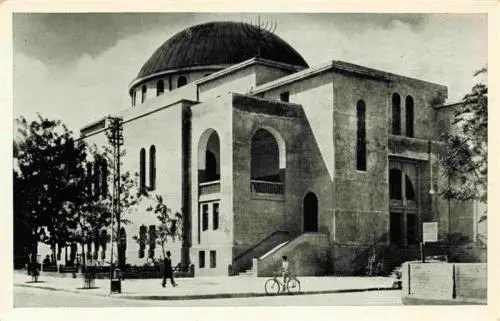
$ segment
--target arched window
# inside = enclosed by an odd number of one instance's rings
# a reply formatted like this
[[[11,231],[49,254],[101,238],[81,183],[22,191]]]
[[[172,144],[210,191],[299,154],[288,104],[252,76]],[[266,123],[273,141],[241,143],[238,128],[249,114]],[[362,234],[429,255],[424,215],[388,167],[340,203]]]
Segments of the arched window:
[[[150,148],[149,153],[150,160],[149,173],[149,186],[150,190],[154,190],[156,186],[156,150],[154,145],[153,144]]]
[[[146,85],[143,85],[141,91],[142,92],[141,101],[143,104],[146,100],[146,98],[147,90]]]
[[[179,88],[187,84],[187,78],[183,76],[180,76],[177,80],[177,88]]]
[[[275,130],[259,129],[253,135],[251,143],[251,191],[257,193],[280,194],[284,194],[285,168],[285,159],[286,155],[284,142],[280,135]]]
[[[134,90],[131,95],[131,102],[132,106],[135,106],[136,102],[136,93]]]
[[[366,111],[365,104],[363,100],[359,100],[357,104],[357,134],[356,157],[356,161],[357,159],[356,165],[358,170],[366,171],[366,129],[365,122],[366,124],[365,115]]]
[[[159,80],[157,83],[157,96],[158,96],[164,93],[164,84],[163,80]]]
[[[395,135],[400,135],[401,133],[401,99],[399,95],[400,94],[394,93],[392,97],[392,134]]]
[[[414,137],[414,101],[412,97],[411,96],[407,96],[405,105],[406,111],[406,136],[409,137]]]
[[[220,144],[219,137],[216,131],[212,129],[208,129],[202,136],[199,143],[198,150],[198,158],[199,156],[198,164],[199,182],[202,183],[207,182],[216,181],[220,179]]]
[[[144,191],[145,190],[146,182],[145,174],[146,168],[146,153],[144,148],[143,147],[140,151],[140,164],[139,177],[140,183],[139,185],[140,191]]]

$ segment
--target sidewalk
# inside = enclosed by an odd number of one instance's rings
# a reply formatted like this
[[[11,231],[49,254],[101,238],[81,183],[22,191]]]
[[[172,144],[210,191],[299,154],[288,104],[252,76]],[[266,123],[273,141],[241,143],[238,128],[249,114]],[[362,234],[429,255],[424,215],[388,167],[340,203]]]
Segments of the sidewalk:
[[[264,283],[269,278],[260,278],[248,276],[241,276],[229,277],[223,276],[221,277],[208,277],[180,278],[176,280],[179,286],[173,289],[168,282],[166,288],[161,288],[161,279],[132,279],[122,281],[122,294],[113,294],[114,297],[141,300],[179,300],[225,298],[265,296]],[[391,290],[393,279],[386,277],[340,277],[327,276],[323,277],[299,277],[301,285],[301,294],[339,293],[384,290]],[[14,272],[14,285],[22,286],[99,296],[109,296],[110,284],[109,279],[97,279],[95,283],[96,289],[82,289],[83,282],[81,278],[75,279],[69,278],[49,277],[41,274],[38,283],[31,283],[31,277],[24,273]]]

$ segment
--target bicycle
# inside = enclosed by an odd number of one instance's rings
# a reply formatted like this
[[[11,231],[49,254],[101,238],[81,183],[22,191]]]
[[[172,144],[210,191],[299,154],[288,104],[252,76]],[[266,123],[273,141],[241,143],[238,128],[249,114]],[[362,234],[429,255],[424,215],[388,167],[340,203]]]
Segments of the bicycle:
[[[288,294],[293,294],[300,293],[300,283],[298,279],[294,276],[289,276],[286,285],[278,279],[282,276],[278,273],[274,273],[272,278],[268,279],[265,284],[265,290],[267,295],[276,295],[286,290]]]

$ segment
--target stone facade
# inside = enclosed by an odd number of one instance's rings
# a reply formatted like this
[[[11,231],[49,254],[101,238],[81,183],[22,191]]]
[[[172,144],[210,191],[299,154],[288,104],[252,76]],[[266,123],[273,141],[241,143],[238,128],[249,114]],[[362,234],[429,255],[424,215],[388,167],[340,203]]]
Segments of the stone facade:
[[[374,244],[407,247],[420,241],[422,221],[438,221],[440,234],[458,232],[473,237],[473,204],[444,201],[439,195],[439,186],[445,183],[438,160],[443,147],[439,135],[451,130],[451,107],[438,107],[434,104],[447,94],[447,87],[338,61],[307,69],[259,58],[253,58],[207,75],[193,70],[186,87],[174,88],[157,97],[149,97],[155,84],[149,81],[147,101],[127,109],[118,115],[124,119],[125,156],[123,167],[133,173],[139,172],[141,147],[148,151],[154,144],[156,151],[156,187],[153,193],[163,196],[168,206],[184,215],[186,245],[182,253],[180,241],[168,245],[175,260],[195,264],[195,275],[224,275],[241,272],[232,268],[246,268],[253,250],[261,252],[276,245],[275,233],[284,231],[290,239],[297,239],[306,232],[323,234],[327,244],[320,252],[326,257],[317,261],[321,266],[310,271],[307,264],[296,269],[303,274],[332,273],[339,274],[357,273],[366,263],[367,254]],[[128,214],[132,223],[127,226],[127,263],[143,264],[147,259],[138,257],[138,244],[130,238],[138,234],[140,225],[150,226],[156,223],[154,214],[146,214],[147,201],[136,212]],[[82,132],[88,143],[105,144],[104,129],[92,131],[90,126]],[[394,123],[397,119],[393,106],[395,93],[400,96],[399,117],[401,131],[394,133]],[[155,257],[161,257],[161,250],[156,248]],[[278,253],[288,253],[285,245]],[[247,263],[237,262],[243,255]],[[292,240],[293,248],[302,248]],[[137,100],[139,87],[134,85]]]

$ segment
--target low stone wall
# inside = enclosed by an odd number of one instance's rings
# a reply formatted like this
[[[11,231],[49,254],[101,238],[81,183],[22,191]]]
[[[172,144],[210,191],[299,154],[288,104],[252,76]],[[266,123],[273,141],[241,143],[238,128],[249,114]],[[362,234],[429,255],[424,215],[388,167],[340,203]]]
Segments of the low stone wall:
[[[438,302],[446,302],[450,304],[472,303],[481,304],[486,304],[487,300],[487,268],[486,263],[432,263],[408,262],[403,265],[403,273],[402,277],[403,289],[403,302],[410,304],[413,302],[425,301],[430,305],[433,301]]]

